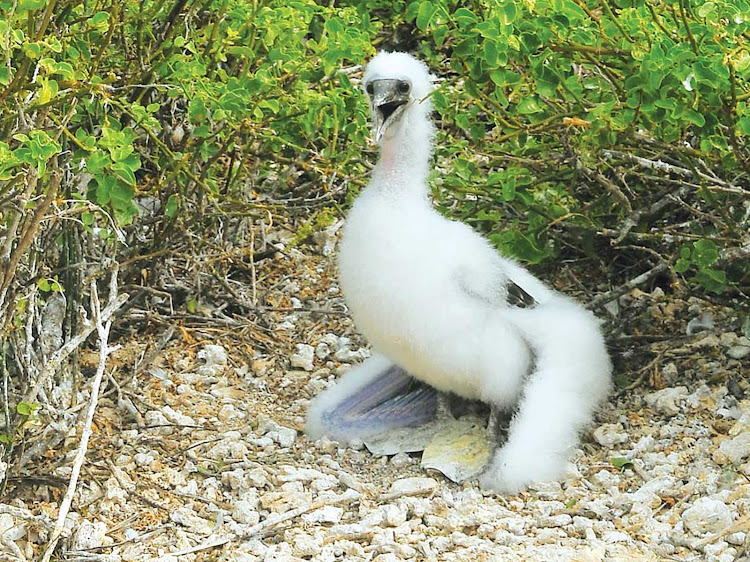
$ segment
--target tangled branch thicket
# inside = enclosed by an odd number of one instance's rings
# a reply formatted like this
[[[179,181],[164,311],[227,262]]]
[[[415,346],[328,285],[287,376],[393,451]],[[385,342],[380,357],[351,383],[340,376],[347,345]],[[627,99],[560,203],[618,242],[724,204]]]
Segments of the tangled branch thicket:
[[[295,231],[294,243],[333,221],[368,171],[366,108],[356,88],[362,64],[378,47],[414,51],[434,68],[441,82],[433,98],[440,122],[434,195],[444,212],[472,223],[504,251],[534,265],[573,259],[584,274],[582,283],[598,307],[641,282],[661,283],[668,289],[747,295],[750,252],[750,31],[748,2],[550,0],[459,3],[443,0],[318,3],[308,0],[105,1],[92,3],[20,0],[4,3],[0,31],[0,359],[4,400],[3,465],[18,471],[46,451],[57,449],[78,418],[77,391],[88,383],[77,367],[76,352],[96,327],[90,318],[106,323],[120,305],[96,312],[86,306],[92,282],[103,282],[118,267],[127,292],[146,309],[194,314],[207,290],[232,291],[225,279],[234,276],[256,284],[254,264],[276,251],[265,235],[272,221]]]

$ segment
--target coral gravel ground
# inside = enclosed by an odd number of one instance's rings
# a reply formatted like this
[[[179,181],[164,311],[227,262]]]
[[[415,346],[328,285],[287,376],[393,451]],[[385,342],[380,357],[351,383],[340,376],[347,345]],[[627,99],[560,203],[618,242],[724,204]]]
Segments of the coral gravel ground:
[[[232,299],[245,306],[246,315],[226,315],[221,302],[206,304],[188,319],[154,319],[147,310],[131,309],[130,322],[140,334],[121,335],[122,346],[110,360],[115,369],[95,417],[95,431],[67,525],[61,560],[238,560],[378,560],[578,560],[700,560],[730,562],[750,557],[750,411],[746,385],[750,348],[740,314],[731,302],[666,295],[662,289],[633,290],[608,307],[611,319],[629,329],[609,329],[621,384],[637,383],[611,397],[575,456],[575,470],[566,482],[541,484],[511,498],[481,493],[475,483],[458,485],[420,468],[418,456],[373,457],[364,447],[345,448],[329,441],[310,442],[302,432],[307,401],[369,352],[345,312],[331,256],[335,227],[315,244],[290,248],[259,264],[257,288],[235,284]],[[78,438],[71,434],[64,446],[68,457],[45,470],[46,478],[14,483],[0,506],[0,560],[34,560],[41,554],[58,511]],[[96,369],[98,354],[93,351],[81,358],[84,368]],[[254,289],[263,307],[248,305]]]

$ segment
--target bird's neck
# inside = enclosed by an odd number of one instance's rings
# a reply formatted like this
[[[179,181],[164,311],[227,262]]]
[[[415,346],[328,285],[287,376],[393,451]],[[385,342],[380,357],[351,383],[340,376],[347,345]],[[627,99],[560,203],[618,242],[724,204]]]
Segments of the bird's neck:
[[[391,191],[395,194],[427,196],[427,180],[434,133],[434,128],[427,117],[416,118],[412,118],[401,123],[399,130],[392,136],[384,138],[381,144],[381,152],[379,161],[373,172],[373,179],[381,188]]]

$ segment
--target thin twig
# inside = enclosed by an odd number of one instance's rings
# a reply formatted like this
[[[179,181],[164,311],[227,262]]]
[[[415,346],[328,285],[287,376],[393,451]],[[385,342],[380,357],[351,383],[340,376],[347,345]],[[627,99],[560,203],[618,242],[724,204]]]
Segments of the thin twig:
[[[660,273],[665,271],[669,268],[666,264],[662,263],[641,274],[627,282],[619,286],[597,296],[588,303],[589,308],[596,308],[616,299],[625,294],[634,288],[646,282]]]
[[[76,491],[79,475],[85,459],[89,440],[92,434],[93,419],[98,402],[100,388],[109,355],[120,346],[110,346],[108,340],[112,322],[108,320],[104,321],[95,281],[91,281],[91,305],[92,315],[98,332],[100,351],[99,364],[91,385],[91,396],[84,424],[82,429],[80,441],[73,464],[68,489],[60,505],[57,522],[53,530],[47,547],[40,562],[49,562],[52,555],[63,533],[66,518],[71,506]],[[110,306],[118,303],[116,280],[117,269],[112,274],[109,299]]]
[[[255,525],[245,532],[239,537],[245,540],[249,538],[256,537],[264,535],[273,529],[285,523],[302,515],[327,506],[336,505],[340,503],[352,503],[360,499],[361,494],[352,489],[348,489],[342,494],[336,497],[313,502],[307,506],[303,506],[286,512],[275,517],[270,517],[260,523]]]
[[[50,377],[55,373],[62,362],[76,349],[82,344],[95,329],[96,325],[90,322],[89,324],[85,325],[81,331],[53,354],[45,365],[43,370],[33,388],[24,396],[23,401],[29,403],[34,402],[41,389],[47,382]],[[105,309],[101,311],[101,322],[107,322],[112,315],[128,300],[128,295],[124,294],[116,297],[116,300],[110,302]]]
[[[231,542],[232,538],[230,537],[224,537],[216,539],[210,540],[195,546],[177,551],[167,553],[168,556],[173,557],[190,554],[204,550],[206,550],[220,546]],[[161,557],[153,558],[148,559],[148,562],[154,562],[164,559]]]

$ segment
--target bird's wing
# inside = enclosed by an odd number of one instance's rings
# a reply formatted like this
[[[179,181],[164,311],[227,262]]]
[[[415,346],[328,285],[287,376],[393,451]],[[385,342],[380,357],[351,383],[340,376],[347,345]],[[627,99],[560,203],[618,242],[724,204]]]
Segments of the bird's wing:
[[[461,291],[473,299],[478,299],[489,305],[498,306],[511,306],[521,308],[531,308],[538,304],[537,300],[526,290],[512,279],[495,276],[483,275],[467,269],[457,272],[458,284]]]
[[[506,300],[508,304],[521,308],[530,308],[538,304],[534,298],[519,285],[512,280],[509,279],[506,286],[507,288],[507,296]]]

